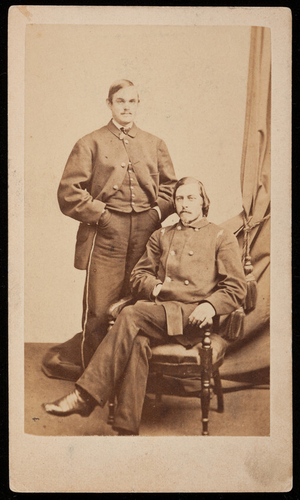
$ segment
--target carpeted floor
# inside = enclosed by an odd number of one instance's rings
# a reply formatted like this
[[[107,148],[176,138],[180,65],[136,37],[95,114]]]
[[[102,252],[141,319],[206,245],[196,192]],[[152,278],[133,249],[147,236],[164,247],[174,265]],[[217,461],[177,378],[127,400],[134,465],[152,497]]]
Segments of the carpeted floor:
[[[223,414],[216,412],[217,404],[216,397],[212,396],[209,420],[209,431],[211,436],[268,436],[270,431],[270,406],[269,371],[264,360],[258,366],[256,359],[255,370],[243,372],[244,361],[248,355],[246,348],[239,357],[239,364],[234,358],[226,360],[221,370],[221,374],[224,393],[225,410]],[[69,436],[112,435],[116,434],[106,422],[108,413],[107,405],[103,410],[97,406],[89,417],[83,417],[75,414],[67,417],[58,417],[47,414],[43,408],[41,403],[53,401],[73,390],[74,384],[68,381],[47,378],[40,369],[42,357],[51,344],[41,343],[26,343],[25,348],[25,414],[24,431],[29,434],[49,436]],[[140,431],[140,436],[184,436],[201,435],[202,429],[200,403],[197,398],[182,398],[171,396],[164,396],[161,404],[156,406],[150,394],[145,403]]]

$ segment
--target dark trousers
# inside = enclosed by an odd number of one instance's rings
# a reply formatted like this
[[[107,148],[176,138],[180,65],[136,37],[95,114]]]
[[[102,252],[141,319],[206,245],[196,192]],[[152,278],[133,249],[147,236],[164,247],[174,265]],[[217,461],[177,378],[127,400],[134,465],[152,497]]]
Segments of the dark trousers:
[[[157,212],[152,209],[148,211],[139,213],[125,213],[109,211],[104,220],[99,226],[92,247],[86,277],[83,302],[82,331],[66,342],[54,346],[46,352],[42,362],[42,369],[47,376],[76,381],[89,362],[96,349],[107,333],[108,323],[107,313],[109,306],[129,293],[129,280],[132,269],[144,252],[149,237],[160,225]]]
[[[114,211],[109,211],[102,224],[100,224],[94,240],[87,271],[83,302],[83,311],[82,324],[83,334],[81,350],[83,367],[85,368],[99,344],[107,333],[108,321],[107,311],[110,305],[129,293],[129,282],[131,271],[144,252],[149,237],[160,225],[157,212],[153,209],[145,212],[135,213],[125,213]]]
[[[151,356],[150,346],[166,343],[173,340],[167,333],[167,325],[165,311],[162,305],[158,305],[153,302],[139,301],[134,305],[124,308],[118,317],[114,325],[97,349],[88,366],[76,384],[88,393],[103,407],[112,394],[117,394],[117,405],[115,413],[114,427],[125,429],[137,434],[139,429],[149,370],[149,360]],[[200,341],[201,336],[199,328],[196,336],[194,328],[191,332],[192,345]]]

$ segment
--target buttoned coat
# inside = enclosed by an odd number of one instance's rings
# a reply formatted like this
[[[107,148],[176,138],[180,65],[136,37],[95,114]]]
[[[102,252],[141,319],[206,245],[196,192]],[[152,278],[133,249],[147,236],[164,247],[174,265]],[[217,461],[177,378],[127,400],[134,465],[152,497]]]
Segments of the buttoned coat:
[[[153,300],[152,292],[158,283],[163,284],[156,301],[164,306],[167,317],[167,327],[169,336],[182,334],[182,326],[186,323],[186,319],[200,302],[206,301],[211,303],[215,310],[217,315],[227,315],[242,305],[246,294],[246,282],[237,241],[233,234],[203,218],[191,227],[184,226],[181,222],[169,227],[163,228],[153,233],[148,242],[146,251],[133,270],[131,280],[132,291],[140,299]]]
[[[75,258],[75,267],[79,269],[86,269],[88,258],[99,219],[108,199],[112,197],[119,189],[125,177],[129,160],[130,160],[138,182],[148,196],[151,206],[159,205],[162,221],[173,212],[172,193],[176,180],[173,165],[166,144],[159,138],[140,129],[134,123],[127,136],[124,136],[111,120],[107,125],[81,138],[75,145],[68,159],[58,190],[58,199],[60,208],[63,213],[81,222],[77,235]]]

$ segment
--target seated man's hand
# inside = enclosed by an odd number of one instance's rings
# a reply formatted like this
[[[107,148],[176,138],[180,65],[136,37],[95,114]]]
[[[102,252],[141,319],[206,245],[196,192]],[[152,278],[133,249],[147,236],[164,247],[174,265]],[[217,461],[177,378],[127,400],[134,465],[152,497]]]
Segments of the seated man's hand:
[[[199,304],[190,315],[189,318],[189,324],[193,325],[194,326],[198,326],[199,328],[203,328],[207,326],[211,326],[213,322],[212,318],[214,317],[216,313],[214,307],[208,302],[204,302],[200,304]]]
[[[159,294],[161,290],[162,287],[162,283],[157,284],[154,288],[154,289],[152,293],[153,298],[156,298]]]

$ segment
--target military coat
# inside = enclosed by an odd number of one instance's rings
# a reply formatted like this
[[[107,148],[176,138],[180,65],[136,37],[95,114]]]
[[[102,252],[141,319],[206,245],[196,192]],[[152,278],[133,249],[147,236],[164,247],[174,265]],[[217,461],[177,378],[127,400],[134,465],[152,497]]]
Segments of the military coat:
[[[168,335],[175,335],[182,334],[182,330],[187,318],[200,302],[207,301],[214,307],[217,315],[227,315],[242,305],[246,294],[246,282],[237,241],[233,234],[203,218],[191,226],[185,226],[180,222],[172,226],[161,229],[153,233],[149,240],[145,253],[133,270],[131,280],[132,291],[139,299],[153,300],[152,291],[157,284],[162,283],[162,288],[158,296],[155,300],[164,306],[167,317]]]
[[[147,195],[151,207],[157,205],[160,209],[163,221],[173,211],[172,194],[176,179],[172,162],[166,145],[163,140],[140,129],[134,124],[126,136],[110,121],[107,125],[81,138],[75,145],[67,161],[58,190],[58,199],[60,208],[63,213],[81,222],[77,236],[75,260],[75,267],[85,270],[94,234],[100,217],[107,202],[115,195],[122,184],[130,161],[138,182]]]

